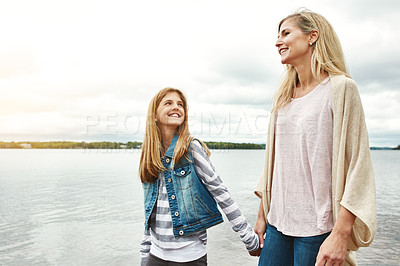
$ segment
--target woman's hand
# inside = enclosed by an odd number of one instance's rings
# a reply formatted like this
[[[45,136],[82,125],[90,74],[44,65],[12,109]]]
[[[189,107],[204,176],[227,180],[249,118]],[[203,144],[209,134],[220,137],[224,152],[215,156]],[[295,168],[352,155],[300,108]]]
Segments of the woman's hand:
[[[257,235],[258,235],[259,239],[259,249],[256,250],[248,253],[252,256],[260,256],[261,250],[263,248],[264,244],[264,237],[266,230],[266,223],[263,206],[262,201],[263,200],[261,200],[259,209],[256,223],[254,227],[254,230]]]
[[[328,265],[326,266],[335,265],[343,266],[344,264],[347,252],[347,247],[348,235],[341,234],[332,232],[326,239],[322,244],[320,248],[317,256],[316,265],[321,266]]]
[[[348,239],[350,235],[356,216],[342,206],[341,206],[339,211],[337,220],[331,233],[325,240],[322,244],[319,250],[316,261],[316,266],[320,266],[327,265],[325,266],[338,265],[344,265],[347,253],[347,249]]]
[[[266,229],[266,224],[265,219],[262,221],[257,220],[256,225],[255,223],[254,229],[255,233],[259,236],[259,248],[256,250],[248,253],[252,256],[260,256],[261,250],[264,244],[264,236]]]

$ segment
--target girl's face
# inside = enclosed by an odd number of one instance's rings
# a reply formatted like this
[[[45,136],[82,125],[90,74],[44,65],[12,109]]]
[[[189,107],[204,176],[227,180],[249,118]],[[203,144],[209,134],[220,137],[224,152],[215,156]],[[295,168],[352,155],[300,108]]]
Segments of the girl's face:
[[[157,124],[160,128],[162,130],[166,129],[171,130],[171,129],[176,130],[179,126],[183,124],[185,117],[185,112],[183,102],[178,93],[176,92],[170,92],[164,96],[161,101],[156,111],[156,120]]]
[[[288,19],[282,23],[276,44],[278,51],[281,56],[281,64],[289,64],[295,67],[304,63],[310,60],[312,53],[312,47],[308,44],[311,40],[310,35],[303,33],[299,27],[296,24],[294,19]]]

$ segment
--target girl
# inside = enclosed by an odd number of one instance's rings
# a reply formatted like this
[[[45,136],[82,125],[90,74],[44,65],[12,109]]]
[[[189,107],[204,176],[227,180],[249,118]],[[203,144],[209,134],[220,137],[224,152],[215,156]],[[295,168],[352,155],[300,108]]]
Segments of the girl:
[[[217,207],[217,202],[232,225],[233,230],[239,234],[248,251],[251,252],[258,249],[259,242],[258,237],[243,216],[216,172],[209,159],[210,152],[202,142],[190,136],[188,125],[187,104],[186,99],[181,91],[173,88],[165,88],[156,94],[151,101],[149,106],[146,124],[146,130],[140,162],[139,173],[144,189],[145,231],[141,246],[141,265],[207,265],[206,246],[206,229],[222,222],[222,216]]]
[[[286,65],[286,73],[276,94],[269,126],[264,170],[255,192],[261,199],[255,231],[259,234],[262,248],[258,265],[356,265],[354,251],[360,247],[370,245],[376,232],[376,210],[374,176],[370,156],[367,130],[364,119],[364,114],[356,84],[348,75],[340,43],[330,23],[321,15],[308,11],[300,11],[283,19],[279,24],[276,46],[281,58],[281,63]],[[262,238],[265,232],[265,243]]]

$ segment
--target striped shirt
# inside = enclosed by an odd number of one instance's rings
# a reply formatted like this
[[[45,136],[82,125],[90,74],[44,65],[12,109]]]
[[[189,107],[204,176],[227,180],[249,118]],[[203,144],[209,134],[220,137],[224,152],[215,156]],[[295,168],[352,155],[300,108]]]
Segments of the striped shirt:
[[[159,174],[159,192],[157,200],[157,206],[151,215],[150,220],[150,230],[145,232],[141,244],[141,262],[144,266],[150,252],[161,259],[178,262],[184,262],[196,260],[206,254],[206,249],[207,235],[205,230],[189,236],[177,238],[173,236],[172,222],[163,173]],[[211,162],[204,149],[198,141],[192,141],[194,167],[197,175],[207,188],[232,225],[232,229],[239,234],[248,251],[253,251],[258,249],[259,239],[240,211],[238,206],[231,197],[227,188],[222,181]]]

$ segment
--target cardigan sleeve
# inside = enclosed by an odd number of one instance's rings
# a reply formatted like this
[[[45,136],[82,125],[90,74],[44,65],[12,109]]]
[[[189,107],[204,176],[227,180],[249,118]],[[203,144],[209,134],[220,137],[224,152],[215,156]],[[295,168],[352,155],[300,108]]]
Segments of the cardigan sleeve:
[[[260,198],[263,204],[265,220],[269,211],[271,199],[271,193],[272,177],[274,161],[274,143],[275,135],[274,137],[275,127],[275,122],[276,114],[273,112],[271,112],[268,129],[268,133],[266,145],[264,166],[262,171],[257,185],[254,191],[255,195]]]
[[[341,205],[354,214],[356,218],[348,245],[348,250],[357,250],[359,247],[368,246],[372,243],[376,232],[376,197],[374,176],[370,154],[369,143],[363,108],[356,84],[352,79],[343,77],[344,81],[342,88],[333,88],[334,112],[334,128],[333,173],[332,191],[334,196],[333,200],[340,203],[334,207],[334,216],[337,217],[337,213]]]

